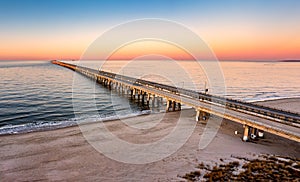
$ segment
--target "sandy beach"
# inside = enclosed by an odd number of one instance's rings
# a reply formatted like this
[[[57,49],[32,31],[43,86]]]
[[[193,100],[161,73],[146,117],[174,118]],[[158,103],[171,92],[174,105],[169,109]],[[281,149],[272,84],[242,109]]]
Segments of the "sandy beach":
[[[238,157],[254,158],[261,154],[273,154],[300,158],[300,144],[271,134],[265,133],[265,138],[254,142],[243,142],[241,139],[243,129],[242,125],[231,122],[232,121],[223,120],[221,127],[211,143],[205,149],[200,150],[198,146],[200,138],[205,126],[203,123],[197,123],[193,132],[189,139],[181,148],[171,155],[161,160],[146,164],[131,164],[119,162],[109,158],[95,149],[86,140],[78,126],[49,131],[28,133],[24,134],[0,136],[0,177],[1,181],[42,181],[46,180],[83,181],[180,181],[185,180],[180,177],[193,170],[201,162],[208,164],[220,163],[220,159],[227,161],[231,161]],[[106,122],[105,125],[117,136],[121,139],[133,143],[146,143],[156,141],[165,136],[173,129],[179,116],[179,112],[171,112],[152,115],[140,116],[127,119],[132,124],[137,126],[146,121],[151,122],[158,118],[163,118],[155,127],[149,129],[139,130],[128,127],[123,123],[119,121],[114,121]],[[300,113],[300,98],[284,99],[271,101],[259,102],[261,104],[292,111]],[[181,117],[185,122],[187,126],[195,123],[195,113],[193,109],[182,110]],[[88,127],[97,127],[97,123],[92,123]],[[213,122],[215,118],[213,116],[208,122]],[[237,136],[234,131],[238,131]]]

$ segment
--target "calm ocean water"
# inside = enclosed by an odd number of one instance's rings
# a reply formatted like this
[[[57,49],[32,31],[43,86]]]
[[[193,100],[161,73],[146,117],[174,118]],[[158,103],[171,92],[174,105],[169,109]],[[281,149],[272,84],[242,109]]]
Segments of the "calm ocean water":
[[[125,117],[139,115],[149,112],[127,97],[96,84],[91,80],[83,76],[77,76],[77,81],[74,85],[74,72],[65,68],[63,68],[46,61],[0,61],[0,134],[21,133],[42,130],[53,129],[75,125],[79,122],[86,122],[111,120],[120,117]],[[221,67],[224,75],[227,91],[225,96],[246,101],[254,101],[281,98],[300,97],[300,63],[276,62],[222,62]],[[210,87],[209,83],[205,83],[206,78],[204,72],[192,63],[188,61],[182,61],[180,64],[168,61],[164,62],[158,61],[139,61],[139,63],[134,62],[118,61],[105,62],[97,61],[84,62],[84,66],[98,69],[101,65],[103,70],[109,71],[168,84],[175,85],[179,87],[192,88],[201,91],[204,86]],[[85,103],[87,96],[92,93],[83,92],[92,85],[94,89],[96,107],[84,107],[75,117],[73,109],[73,102]],[[77,62],[71,62],[74,64],[80,64]],[[186,72],[182,74],[182,68]],[[191,76],[194,81],[192,84],[191,80]],[[96,109],[98,114],[94,115]],[[76,94],[76,98],[72,97]]]

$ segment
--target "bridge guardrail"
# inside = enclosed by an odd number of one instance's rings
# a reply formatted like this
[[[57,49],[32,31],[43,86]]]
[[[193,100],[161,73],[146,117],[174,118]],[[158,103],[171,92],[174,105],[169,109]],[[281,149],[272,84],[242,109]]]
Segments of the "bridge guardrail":
[[[154,87],[158,89],[162,89],[167,90],[176,94],[184,95],[190,97],[204,101],[210,102],[213,104],[220,104],[228,108],[242,111],[246,111],[252,113],[259,114],[266,117],[273,118],[279,120],[284,121],[285,124],[293,123],[300,124],[300,114],[291,112],[290,111],[282,110],[256,104],[233,99],[223,97],[204,93],[182,88],[178,88],[173,86],[163,84],[141,79],[138,79],[131,77],[114,73],[108,72],[101,70],[97,70],[76,65],[57,61],[52,61],[52,63],[61,65],[73,70],[86,70],[94,74],[98,74],[114,79],[125,81],[125,80],[133,85],[137,84],[149,86]]]

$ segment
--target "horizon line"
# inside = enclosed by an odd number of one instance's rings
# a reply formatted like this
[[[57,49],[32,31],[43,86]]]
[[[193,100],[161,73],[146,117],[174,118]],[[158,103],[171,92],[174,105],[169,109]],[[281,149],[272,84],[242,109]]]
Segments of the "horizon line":
[[[104,61],[102,60],[111,61],[124,61],[135,60],[133,59],[73,59],[67,58],[69,59],[0,59],[0,61],[51,61],[55,60],[62,61],[80,61],[78,60],[85,61]],[[279,59],[275,60],[261,59],[217,59],[218,61],[222,61],[241,62],[300,62],[300,59]],[[170,60],[181,61],[195,61],[192,59],[172,59]],[[160,60],[162,61],[167,59],[139,59],[135,61],[141,60],[152,61],[156,60]],[[204,61],[215,61],[213,60],[201,60]]]

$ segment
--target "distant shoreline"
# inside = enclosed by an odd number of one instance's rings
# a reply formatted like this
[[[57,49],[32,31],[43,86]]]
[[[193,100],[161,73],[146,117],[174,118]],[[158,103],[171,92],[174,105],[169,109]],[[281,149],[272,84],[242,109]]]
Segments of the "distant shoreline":
[[[300,60],[280,60],[277,62],[300,62]]]

